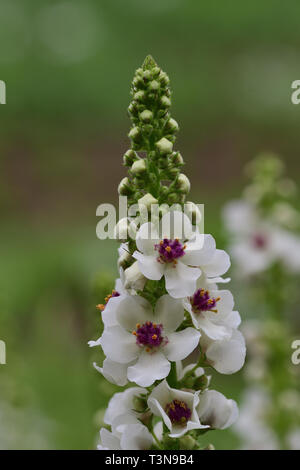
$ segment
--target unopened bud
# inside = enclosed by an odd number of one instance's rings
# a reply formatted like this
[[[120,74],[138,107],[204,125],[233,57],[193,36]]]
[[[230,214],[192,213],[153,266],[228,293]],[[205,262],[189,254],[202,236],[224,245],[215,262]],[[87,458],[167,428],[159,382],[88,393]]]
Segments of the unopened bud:
[[[118,193],[121,195],[128,195],[132,194],[132,190],[130,186],[130,182],[128,178],[129,177],[126,177],[122,179],[118,187]]]
[[[171,153],[173,148],[173,143],[164,137],[161,139],[155,144],[161,154],[163,154],[163,155]]]
[[[150,91],[157,91],[159,89],[160,85],[158,81],[156,80],[152,80],[149,84],[148,86]]]
[[[135,396],[133,399],[133,407],[135,411],[140,412],[144,412],[147,408],[147,400],[144,398],[140,396]]]
[[[131,149],[128,149],[123,156],[123,162],[125,166],[130,166],[139,158],[135,151]]]
[[[140,141],[142,136],[140,128],[136,126],[131,129],[128,135],[131,140],[135,142],[139,142]]]
[[[201,211],[200,210],[196,204],[190,201],[189,201],[185,203],[185,206],[187,210],[189,216],[190,216],[192,224],[194,225],[198,225],[201,221],[202,217]]]
[[[178,152],[174,152],[170,157],[171,162],[176,165],[180,166],[184,165],[184,161],[182,155]]]
[[[139,101],[143,101],[143,100],[145,97],[145,92],[142,90],[137,91],[134,95],[134,100]]]
[[[153,197],[150,193],[148,193],[137,201],[139,205],[144,205],[146,208],[149,213],[151,210],[151,206],[154,204],[158,204],[158,200]]]
[[[136,161],[132,164],[131,171],[135,176],[138,176],[144,173],[145,173],[146,169],[146,163],[144,159],[140,159]]]
[[[149,109],[148,111],[147,109],[142,112],[141,111],[140,118],[143,122],[149,123],[147,122],[150,122],[153,118],[153,114]]]
[[[179,128],[179,126],[176,120],[172,118],[170,118],[166,124],[166,130],[167,130],[173,133],[178,132]]]
[[[213,444],[207,444],[209,445],[205,448],[203,449],[206,450],[215,450],[215,448]]]
[[[125,270],[124,274],[125,278],[124,285],[125,289],[137,291],[138,290],[142,290],[144,287],[147,280],[146,279],[140,271],[138,266],[138,262],[136,260],[130,267]]]
[[[170,81],[168,75],[164,72],[162,70],[159,76],[159,80],[162,84],[162,85],[166,86],[168,85]]]
[[[118,261],[118,265],[119,269],[121,266],[124,270],[125,269],[130,266],[129,265],[132,260],[132,256],[131,255],[128,251],[124,250],[123,250],[122,254],[119,256]]]
[[[122,218],[116,225],[114,229],[114,238],[121,241],[126,241],[128,237],[128,232],[129,226],[128,219],[126,218]]]
[[[182,436],[179,440],[180,449],[183,450],[192,450],[194,449],[196,445],[196,441],[195,440],[192,436],[188,435]]]
[[[182,194],[187,194],[190,190],[190,182],[186,175],[185,175],[181,173],[178,178],[176,184],[176,185],[180,192],[184,193]]]
[[[165,95],[164,94],[161,98],[160,103],[163,108],[169,108],[171,106],[171,102],[169,98]]]
[[[199,377],[196,378],[194,382],[194,387],[192,387],[196,390],[202,390],[206,389],[209,383],[209,381],[208,377],[204,374]]]
[[[145,81],[147,81],[151,79],[152,77],[152,72],[148,69],[143,72],[143,77]]]

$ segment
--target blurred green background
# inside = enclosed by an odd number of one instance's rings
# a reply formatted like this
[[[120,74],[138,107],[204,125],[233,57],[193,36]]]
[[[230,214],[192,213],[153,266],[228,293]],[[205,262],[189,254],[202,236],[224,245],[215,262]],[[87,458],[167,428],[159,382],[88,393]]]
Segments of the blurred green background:
[[[173,90],[172,114],[182,127],[177,144],[187,163],[185,171],[191,178],[194,202],[205,203],[205,231],[213,233],[221,247],[224,242],[220,221],[220,210],[225,201],[239,194],[245,182],[242,171],[245,163],[261,150],[271,150],[283,156],[290,174],[299,179],[299,107],[291,104],[291,82],[300,78],[299,61],[300,34],[299,27],[300,4],[296,1],[256,0],[247,3],[236,0],[202,2],[190,0],[0,0],[0,77],[7,85],[7,105],[0,105],[0,200],[1,220],[0,243],[0,336],[7,344],[7,365],[0,367],[0,448],[94,448],[102,411],[114,390],[92,368],[93,359],[101,363],[101,352],[88,349],[87,340],[97,337],[100,316],[94,307],[111,287],[117,272],[115,265],[117,244],[96,239],[96,207],[103,202],[116,202],[118,182],[125,173],[120,161],[129,144],[127,136],[130,124],[125,111],[129,102],[129,87],[134,71],[150,52],[170,77]],[[216,379],[226,393],[235,399],[238,395],[242,380],[238,375]],[[236,447],[235,440],[228,431],[213,435],[218,448]]]

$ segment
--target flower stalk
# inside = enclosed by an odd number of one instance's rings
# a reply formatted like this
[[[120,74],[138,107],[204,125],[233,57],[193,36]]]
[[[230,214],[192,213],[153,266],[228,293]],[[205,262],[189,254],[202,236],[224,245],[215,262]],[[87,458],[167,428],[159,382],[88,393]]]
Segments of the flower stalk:
[[[180,153],[174,147],[179,126],[170,113],[171,100],[170,79],[149,55],[135,73],[131,88],[132,100],[128,109],[132,124],[129,134],[131,146],[124,154],[123,161],[128,170],[128,176],[123,178],[118,188],[119,194],[128,196],[128,205],[136,204],[150,214],[154,205],[158,205],[157,221],[143,222],[136,216],[119,222],[116,230],[122,240],[119,250],[119,265],[120,278],[116,281],[115,292],[102,309],[103,333],[98,340],[90,342],[90,346],[101,346],[106,357],[101,368],[95,365],[96,369],[109,381],[120,386],[136,384],[113,396],[106,411],[104,421],[112,430],[102,429],[99,449],[202,449],[201,435],[214,429],[223,429],[231,425],[237,416],[237,404],[210,388],[210,378],[206,372],[206,367],[212,367],[220,373],[231,374],[242,368],[245,357],[245,341],[239,330],[240,316],[235,310],[232,294],[228,290],[220,289],[217,284],[227,282],[221,277],[231,265],[227,253],[218,249],[212,236],[199,232],[199,208],[192,202],[188,202],[190,217],[181,211],[191,187],[188,178],[181,171],[184,162]],[[137,227],[135,239],[127,237],[124,229],[129,223]]]

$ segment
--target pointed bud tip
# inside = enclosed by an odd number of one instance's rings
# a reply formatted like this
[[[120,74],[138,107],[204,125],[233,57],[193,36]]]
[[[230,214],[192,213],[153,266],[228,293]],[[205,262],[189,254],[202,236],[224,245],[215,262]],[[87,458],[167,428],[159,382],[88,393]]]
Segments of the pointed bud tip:
[[[142,66],[142,67],[144,70],[149,69],[153,69],[151,68],[157,67],[157,64],[151,55],[147,55]]]

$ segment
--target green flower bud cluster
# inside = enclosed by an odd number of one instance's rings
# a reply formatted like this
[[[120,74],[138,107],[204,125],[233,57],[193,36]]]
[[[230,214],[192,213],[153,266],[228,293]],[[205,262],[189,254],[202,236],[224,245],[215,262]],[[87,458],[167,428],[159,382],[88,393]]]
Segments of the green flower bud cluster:
[[[135,203],[149,192],[158,200],[159,204],[164,203],[172,204],[176,203],[183,204],[190,189],[190,183],[187,177],[180,172],[184,162],[181,154],[173,149],[179,127],[178,123],[170,116],[171,96],[168,75],[160,69],[151,56],[147,56],[142,67],[138,68],[133,79],[131,91],[132,97],[128,110],[132,123],[132,127],[128,135],[131,142],[131,148],[124,153],[123,162],[128,169],[128,178],[124,178],[119,185],[119,194],[128,196],[130,204]]]

